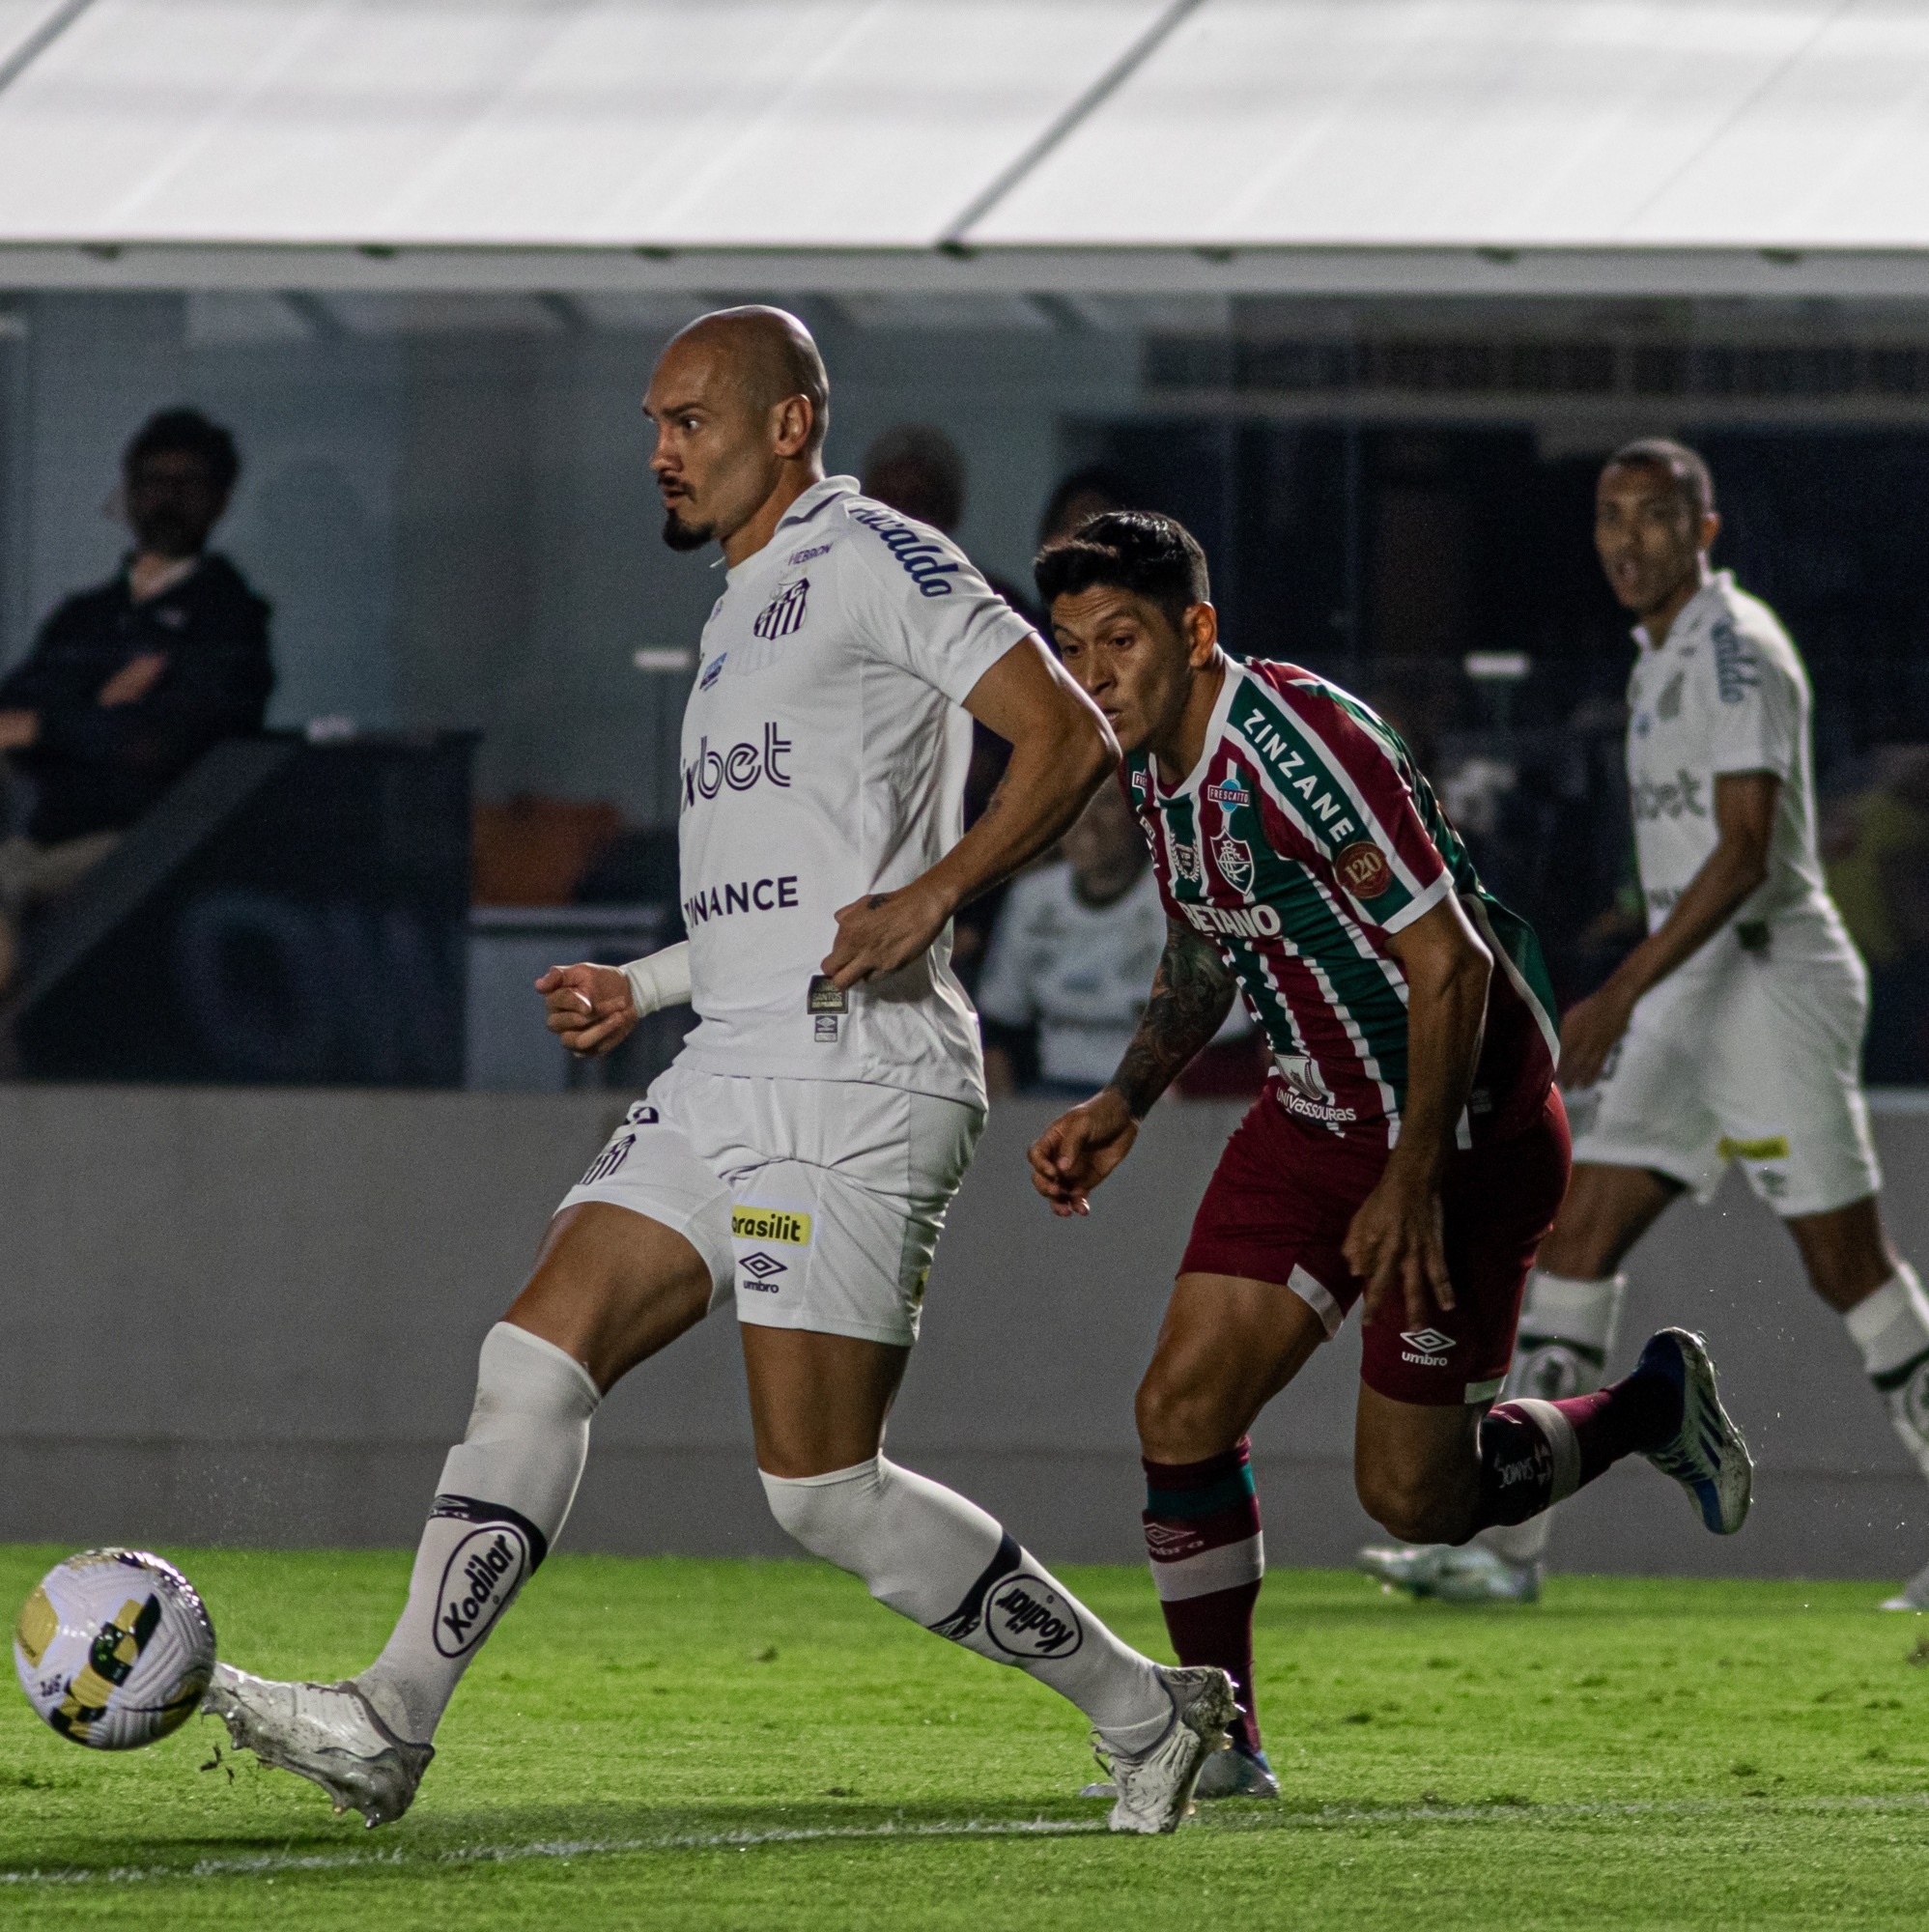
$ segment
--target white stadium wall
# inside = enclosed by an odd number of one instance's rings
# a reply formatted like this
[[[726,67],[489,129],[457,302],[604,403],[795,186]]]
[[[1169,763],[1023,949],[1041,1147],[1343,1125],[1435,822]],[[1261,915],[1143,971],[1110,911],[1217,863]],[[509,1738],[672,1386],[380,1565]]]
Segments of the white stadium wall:
[[[519,1285],[549,1210],[607,1131],[616,1097],[8,1087],[0,1092],[0,1540],[346,1546],[411,1545],[447,1446],[465,1426],[479,1342]],[[1048,1111],[1023,1101],[997,1108],[940,1250],[922,1343],[890,1434],[894,1457],[959,1485],[1055,1558],[1133,1561],[1140,1551],[1131,1399],[1193,1206],[1235,1108],[1170,1105],[1155,1113],[1131,1165],[1083,1223],[1057,1223],[1030,1192],[1021,1157]],[[1663,1320],[1706,1328],[1761,1463],[1754,1517],[1732,1543],[1708,1538],[1674,1489],[1638,1463],[1616,1470],[1568,1510],[1554,1535],[1557,1565],[1616,1572],[1895,1577],[1919,1565],[1929,1542],[1929,1493],[1891,1435],[1838,1321],[1804,1292],[1786,1236],[1733,1179],[1709,1210],[1677,1208],[1637,1254],[1619,1364]],[[621,1385],[600,1415],[567,1548],[637,1552],[792,1553],[766,1513],[752,1460],[733,1321],[718,1317]],[[1262,1421],[1254,1441],[1273,1563],[1343,1563],[1373,1528],[1353,1501],[1348,1466],[1357,1344],[1350,1326]],[[1929,1115],[1892,1102],[1878,1115],[1891,1228],[1906,1250],[1929,1259]]]

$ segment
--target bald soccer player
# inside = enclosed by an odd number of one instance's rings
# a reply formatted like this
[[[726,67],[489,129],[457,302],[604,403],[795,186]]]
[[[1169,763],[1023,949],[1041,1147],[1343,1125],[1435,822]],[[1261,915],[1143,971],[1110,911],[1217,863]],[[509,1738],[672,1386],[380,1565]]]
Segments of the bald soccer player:
[[[775,308],[738,308],[702,317],[668,344],[644,399],[671,548],[721,546],[729,574],[706,626],[683,728],[680,859],[687,943],[623,969],[573,964],[544,976],[551,1028],[579,1053],[608,1052],[648,1009],[689,999],[699,1024],[558,1208],[526,1285],[484,1343],[470,1426],[446,1462],[395,1633],[374,1664],[342,1685],[269,1683],[221,1665],[207,1702],[241,1747],[312,1780],[373,1826],[403,1815],[431,1758],[434,1731],[465,1669],[561,1531],[582,1470],[593,1411],[618,1378],[735,1296],[760,1475],[773,1514],[803,1548],[861,1577],[880,1603],[984,1657],[1027,1670],[1087,1714],[1114,1766],[1116,1831],[1170,1832],[1234,1711],[1222,1670],[1159,1666],[1120,1642],[987,1513],[880,1454],[886,1417],[914,1344],[936,1240],[984,1120],[984,1085],[975,1016],[950,967],[950,923],[957,908],[1023,865],[1069,827],[1119,756],[1111,731],[1048,651],[945,537],[822,473],[829,378],[804,325]],[[1012,743],[1010,767],[992,808],[961,837],[961,798],[974,717]]]

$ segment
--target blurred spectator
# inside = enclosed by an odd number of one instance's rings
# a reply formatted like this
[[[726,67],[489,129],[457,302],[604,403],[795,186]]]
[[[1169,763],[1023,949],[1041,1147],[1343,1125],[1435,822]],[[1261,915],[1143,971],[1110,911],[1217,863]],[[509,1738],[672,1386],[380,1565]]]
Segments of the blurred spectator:
[[[961,454],[945,432],[931,425],[905,424],[888,429],[873,441],[864,458],[861,480],[864,493],[906,515],[951,535],[963,521],[966,501],[967,469]]]
[[[1059,537],[1070,534],[1092,516],[1134,506],[1132,487],[1121,472],[1106,465],[1092,465],[1073,470],[1064,477],[1053,492],[1040,520],[1038,542],[1039,548]]]
[[[865,494],[952,537],[966,511],[968,471],[962,455],[945,432],[931,425],[906,424],[887,429],[871,443],[863,461],[861,482]],[[965,907],[954,920],[952,964],[969,991],[975,987],[987,941],[1005,895],[1000,889]],[[963,821],[968,828],[981,814],[1003,776],[1009,756],[1009,745],[975,720],[973,749],[966,785]],[[985,582],[1016,611],[1036,625],[1040,622],[1022,592],[987,570]]]
[[[181,776],[220,739],[259,731],[274,678],[269,649],[269,609],[223,555],[206,551],[209,536],[228,504],[241,464],[231,435],[194,411],[177,408],[154,416],[125,451],[122,499],[135,546],[110,582],[67,599],[43,624],[29,656],[0,684],[0,749],[35,787],[35,803],[23,833],[0,842],[0,990],[17,971],[17,925],[23,911],[71,891]]]
[[[978,995],[987,1032],[986,1081],[994,1095],[1026,1090],[1086,1098],[1111,1078],[1141,1016],[1166,940],[1166,920],[1144,838],[1119,786],[1107,782],[1063,839],[1064,860],[1041,867],[1014,881],[997,923]]]
[[[1142,834],[1119,786],[1107,782],[1063,840],[1064,860],[1040,867],[1013,883],[996,927],[978,998],[986,1038],[986,1083],[995,1096],[1024,1092],[1083,1099],[1103,1086],[1117,1068],[1144,1009],[1167,940],[1167,923]],[[1217,1038],[1194,1062],[1178,1084],[1188,1098],[1258,1094],[1263,1081],[1265,1061],[1243,1005],[1236,1005]]]

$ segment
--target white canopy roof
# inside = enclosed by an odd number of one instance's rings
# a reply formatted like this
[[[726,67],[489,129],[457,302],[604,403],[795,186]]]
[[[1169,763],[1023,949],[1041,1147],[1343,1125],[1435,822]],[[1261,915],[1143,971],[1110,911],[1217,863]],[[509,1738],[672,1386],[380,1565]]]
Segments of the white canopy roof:
[[[1369,289],[1929,293],[1929,6],[1922,0],[0,0],[0,280],[19,283],[628,290],[730,285],[966,292]]]

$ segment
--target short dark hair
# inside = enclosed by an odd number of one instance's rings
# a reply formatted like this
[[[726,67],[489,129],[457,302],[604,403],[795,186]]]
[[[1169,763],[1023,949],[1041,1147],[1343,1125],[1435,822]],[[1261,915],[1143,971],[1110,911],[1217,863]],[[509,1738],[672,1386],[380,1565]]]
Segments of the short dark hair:
[[[224,495],[231,491],[240,473],[241,463],[235,440],[229,432],[191,408],[181,407],[162,411],[149,418],[127,446],[123,457],[124,474],[130,479],[140,465],[156,455],[183,453],[193,455],[203,464],[215,490]]]
[[[1678,490],[1698,516],[1706,516],[1715,510],[1715,492],[1711,469],[1703,457],[1691,447],[1670,439],[1651,438],[1632,440],[1616,449],[1603,467],[1603,473],[1611,468],[1642,466],[1666,469],[1674,479]]]
[[[1047,612],[1059,596],[1076,595],[1101,584],[1133,592],[1155,604],[1177,630],[1188,608],[1210,602],[1209,573],[1203,548],[1176,519],[1147,511],[1113,511],[1090,518],[1072,534],[1047,544],[1035,560],[1035,581]]]

